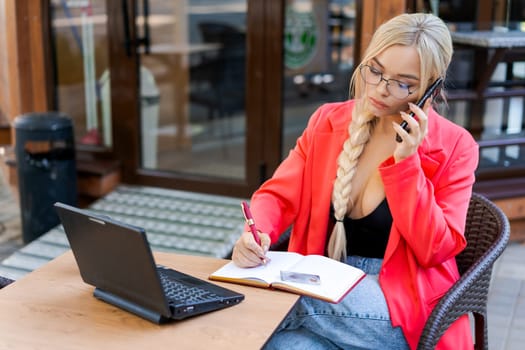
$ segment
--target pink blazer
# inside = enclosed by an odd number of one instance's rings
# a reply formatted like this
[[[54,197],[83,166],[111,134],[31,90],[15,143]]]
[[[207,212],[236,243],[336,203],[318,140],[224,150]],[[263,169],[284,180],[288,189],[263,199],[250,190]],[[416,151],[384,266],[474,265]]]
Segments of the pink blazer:
[[[401,326],[411,348],[415,349],[425,323],[436,303],[459,277],[455,257],[465,246],[464,229],[466,214],[475,178],[474,173],[478,163],[478,146],[469,133],[431,110],[429,114],[429,132],[416,154],[396,164],[392,158],[384,161],[379,167],[393,221],[379,280],[387,301],[393,326]],[[295,147],[280,165],[272,177],[253,194],[251,208],[259,229],[270,234],[273,242],[277,241],[280,234],[293,224],[289,250],[305,254],[325,254],[332,187],[337,167],[337,158],[348,135],[347,131],[354,104],[353,100],[344,102],[325,104],[312,115],[306,129],[298,139]],[[454,323],[439,342],[438,349],[469,349],[473,347],[468,317],[464,316]]]

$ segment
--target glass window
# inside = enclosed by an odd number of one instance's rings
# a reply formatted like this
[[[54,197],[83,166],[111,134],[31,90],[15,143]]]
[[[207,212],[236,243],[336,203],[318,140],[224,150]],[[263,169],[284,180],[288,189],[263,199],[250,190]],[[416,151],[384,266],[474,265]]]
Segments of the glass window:
[[[56,78],[57,109],[73,118],[76,142],[80,144],[99,146],[111,146],[111,117],[108,110],[110,96],[109,85],[106,0],[93,0],[61,1],[55,0],[50,2],[51,23],[52,27]]]
[[[287,0],[285,9],[284,46],[283,103],[284,107],[283,150],[282,158],[286,157],[305,127],[310,116],[321,103],[347,100],[349,96],[349,83],[354,63],[353,43],[355,34],[355,0]]]
[[[148,16],[139,15],[138,28],[142,33],[149,32],[149,48],[140,52],[142,109],[141,114],[142,164],[144,168],[198,175],[236,179],[243,179],[245,175],[245,72],[246,50],[246,18],[247,0],[181,0],[177,1],[155,1],[150,3]]]

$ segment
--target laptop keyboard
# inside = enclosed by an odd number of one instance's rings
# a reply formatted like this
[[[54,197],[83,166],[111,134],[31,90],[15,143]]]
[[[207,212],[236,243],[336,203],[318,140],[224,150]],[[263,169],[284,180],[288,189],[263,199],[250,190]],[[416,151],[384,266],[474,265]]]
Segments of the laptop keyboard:
[[[170,303],[178,304],[193,304],[219,300],[220,298],[218,295],[206,289],[188,285],[175,280],[166,273],[163,268],[159,268],[158,270],[162,286]]]

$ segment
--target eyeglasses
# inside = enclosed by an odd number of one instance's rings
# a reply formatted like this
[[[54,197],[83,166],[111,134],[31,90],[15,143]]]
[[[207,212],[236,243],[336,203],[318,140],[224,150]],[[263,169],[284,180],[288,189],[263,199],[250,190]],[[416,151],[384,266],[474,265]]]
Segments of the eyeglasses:
[[[385,79],[382,72],[375,68],[371,66],[364,64],[360,66],[360,73],[363,79],[367,84],[374,85],[379,85],[381,81],[385,81],[387,91],[393,96],[398,99],[405,99],[415,91],[410,91],[410,85],[394,79]]]

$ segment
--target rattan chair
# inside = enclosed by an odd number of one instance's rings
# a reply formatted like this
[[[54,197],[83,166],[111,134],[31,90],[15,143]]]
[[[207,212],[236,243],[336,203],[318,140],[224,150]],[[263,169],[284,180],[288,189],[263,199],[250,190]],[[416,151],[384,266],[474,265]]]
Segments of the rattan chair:
[[[506,247],[510,234],[510,226],[507,218],[501,210],[485,197],[473,192],[467,214],[465,233],[467,241],[467,248],[456,257],[458,267],[461,277],[443,297],[433,310],[425,326],[418,345],[418,350],[427,350],[434,349],[442,334],[447,330],[450,325],[462,315],[470,313],[474,316],[475,328],[475,349],[488,349],[487,315],[486,308],[493,264]],[[282,235],[280,240],[271,246],[270,250],[287,250],[290,229]]]
[[[461,277],[443,297],[436,306],[428,319],[418,344],[418,350],[427,350],[434,349],[440,338],[450,325],[461,316],[469,313],[474,316],[475,342],[475,349],[488,349],[487,312],[487,302],[493,264],[498,257],[502,254],[508,242],[510,234],[510,229],[508,220],[504,213],[489,200],[481,195],[473,193],[471,198],[467,216],[465,234],[467,241],[467,248],[456,257],[458,267]]]

